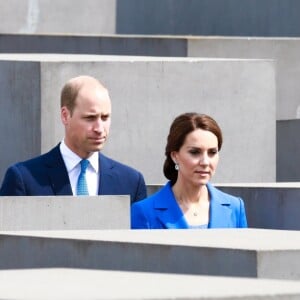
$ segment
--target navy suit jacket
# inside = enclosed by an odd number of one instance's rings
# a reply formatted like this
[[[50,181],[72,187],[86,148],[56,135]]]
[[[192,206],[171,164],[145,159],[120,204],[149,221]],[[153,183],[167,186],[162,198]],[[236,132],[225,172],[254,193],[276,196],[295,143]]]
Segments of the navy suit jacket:
[[[178,204],[173,193],[170,182],[168,182],[163,188],[148,198],[133,204],[131,208],[131,229],[184,229],[189,227]],[[208,183],[207,186],[210,197],[210,212],[208,228],[238,228],[247,227],[246,216],[243,199],[229,195],[219,190]]]
[[[32,159],[22,162],[17,163],[9,167],[5,175],[0,191],[0,196],[24,196],[28,195],[35,196],[58,195],[72,195],[72,191],[67,171],[58,145],[47,153]],[[146,197],[146,187],[144,179],[141,173],[130,167],[113,160],[100,153],[99,157],[100,175],[98,195],[130,195],[132,202],[142,199]]]

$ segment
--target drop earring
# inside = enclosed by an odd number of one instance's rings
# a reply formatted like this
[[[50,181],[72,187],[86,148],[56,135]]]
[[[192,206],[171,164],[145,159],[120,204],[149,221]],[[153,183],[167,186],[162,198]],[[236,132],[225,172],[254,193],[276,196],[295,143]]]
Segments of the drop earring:
[[[179,166],[178,163],[175,163],[175,170],[179,171],[177,170],[179,170]]]

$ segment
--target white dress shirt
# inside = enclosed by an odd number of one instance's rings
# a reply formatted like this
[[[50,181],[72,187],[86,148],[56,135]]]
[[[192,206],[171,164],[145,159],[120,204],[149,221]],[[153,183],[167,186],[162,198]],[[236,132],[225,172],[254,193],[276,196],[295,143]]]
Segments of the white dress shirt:
[[[60,145],[60,151],[62,155],[68,174],[72,190],[73,195],[76,195],[76,188],[79,175],[81,171],[80,161],[83,160],[79,156],[69,149],[63,140]],[[88,159],[90,163],[87,168],[86,173],[86,178],[89,194],[90,195],[98,195],[99,179],[99,152],[94,152]]]

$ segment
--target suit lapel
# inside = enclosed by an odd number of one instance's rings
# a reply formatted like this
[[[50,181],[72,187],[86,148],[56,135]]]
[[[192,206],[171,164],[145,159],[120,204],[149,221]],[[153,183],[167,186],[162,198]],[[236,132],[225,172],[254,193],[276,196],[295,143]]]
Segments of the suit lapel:
[[[184,228],[188,228],[188,226],[183,215],[181,210],[178,205],[171,188],[170,182],[162,188],[159,192],[159,196],[155,198],[154,207],[157,217],[162,224],[164,228],[169,229]]]
[[[114,178],[112,170],[113,168],[113,162],[109,159],[99,152],[99,171],[100,169],[99,178],[99,182],[98,195],[111,193],[111,192],[114,187]]]
[[[223,228],[230,227],[231,221],[230,223],[232,211],[231,210],[230,201],[224,197],[224,194],[221,195],[219,191],[211,185],[207,184],[208,189],[210,196],[210,217],[209,228]]]
[[[59,149],[59,145],[53,149],[46,155],[45,156],[45,164],[48,171],[47,175],[48,173],[49,178],[53,191],[54,195],[72,195],[72,191],[67,171],[62,157]]]

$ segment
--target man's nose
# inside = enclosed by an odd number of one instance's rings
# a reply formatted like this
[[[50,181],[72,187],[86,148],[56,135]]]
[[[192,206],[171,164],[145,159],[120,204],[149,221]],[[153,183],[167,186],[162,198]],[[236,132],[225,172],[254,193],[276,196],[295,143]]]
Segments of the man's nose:
[[[94,130],[98,132],[102,132],[104,127],[104,126],[103,122],[100,118],[96,120],[94,126]]]

